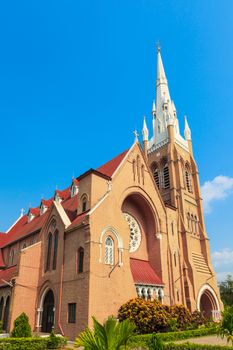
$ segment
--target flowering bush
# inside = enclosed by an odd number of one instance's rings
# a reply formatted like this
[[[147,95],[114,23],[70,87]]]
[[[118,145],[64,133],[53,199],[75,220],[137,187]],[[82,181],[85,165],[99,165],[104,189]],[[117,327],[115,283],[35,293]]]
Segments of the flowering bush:
[[[183,305],[173,305],[175,306],[162,305],[159,301],[155,300],[145,300],[140,298],[136,298],[130,300],[121,306],[118,313],[118,317],[120,321],[128,319],[136,325],[136,329],[137,333],[141,334],[145,334],[149,333],[171,331],[191,329],[199,327],[201,325],[206,324],[206,321],[201,314],[202,313],[196,312],[191,314],[189,310]]]
[[[135,298],[137,299],[132,299],[126,303],[121,306],[118,313],[118,317],[120,321],[127,319],[135,323],[137,328],[137,332],[141,334],[157,332],[158,331],[164,331],[168,328],[168,324],[170,316],[166,310],[161,303],[155,300],[153,301],[147,301],[140,298]]]
[[[172,319],[176,319],[177,323],[177,329],[184,330],[190,328],[192,323],[192,316],[189,310],[183,305],[175,305],[170,307],[170,315]]]

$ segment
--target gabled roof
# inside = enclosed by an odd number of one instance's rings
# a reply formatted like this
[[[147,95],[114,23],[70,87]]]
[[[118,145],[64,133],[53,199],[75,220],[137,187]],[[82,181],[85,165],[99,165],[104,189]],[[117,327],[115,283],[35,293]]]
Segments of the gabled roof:
[[[112,177],[112,176],[126,155],[128,151],[129,150],[126,150],[120,154],[103,165],[96,170],[110,177]]]
[[[29,222],[28,221],[28,217],[29,216],[25,215],[19,219],[16,223],[5,235],[1,235],[0,240],[0,247],[3,247],[16,241],[23,237],[24,237],[34,232],[39,231],[45,222],[48,216],[48,210],[46,213],[40,216],[36,216],[34,219]]]
[[[130,266],[132,274],[135,284],[154,285],[164,285],[163,281],[162,281],[153,268],[149,262],[149,261],[142,260],[133,258],[130,258]]]
[[[0,234],[0,247],[3,247],[25,237],[30,234],[40,230],[44,224],[47,219],[49,214],[48,210],[41,215],[39,207],[34,208],[30,208],[29,212],[35,216],[29,223],[27,214],[19,218],[16,222],[9,230],[6,234]],[[69,228],[73,228],[81,222],[87,214],[87,212],[81,214],[77,216],[78,200],[78,194],[72,197],[71,196],[70,186],[62,190],[56,190],[55,193],[62,199],[61,204],[65,211],[68,217],[71,222]],[[77,178],[72,180],[72,183],[79,184],[79,180],[84,177],[92,173],[105,178],[110,179],[124,158],[128,151],[128,149],[114,158],[97,169],[91,169]],[[42,199],[41,203],[50,208],[53,202],[53,198],[47,199]],[[1,264],[1,256],[0,258],[0,266]]]
[[[0,284],[1,288],[3,286],[7,286],[7,283],[4,282],[10,282],[12,278],[16,275],[17,267],[18,266],[14,266],[4,270],[0,270]]]

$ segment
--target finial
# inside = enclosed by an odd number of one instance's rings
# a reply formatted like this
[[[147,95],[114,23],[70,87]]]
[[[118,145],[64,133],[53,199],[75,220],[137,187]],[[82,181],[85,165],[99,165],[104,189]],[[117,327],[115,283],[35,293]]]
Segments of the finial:
[[[133,142],[138,142],[138,138],[139,134],[138,135],[136,128],[133,133],[134,133],[135,137],[135,141]]]
[[[187,118],[188,117],[184,116],[185,121],[185,125],[184,134],[187,141],[191,140],[191,131],[188,124],[187,119]]]
[[[25,211],[23,207],[20,212],[20,217],[23,217],[24,215],[24,213]]]
[[[148,141],[148,130],[146,122],[146,116],[144,116],[143,127],[142,131],[143,141]]]
[[[160,41],[158,39],[157,43],[156,47],[157,45],[157,52],[160,52],[161,50]]]

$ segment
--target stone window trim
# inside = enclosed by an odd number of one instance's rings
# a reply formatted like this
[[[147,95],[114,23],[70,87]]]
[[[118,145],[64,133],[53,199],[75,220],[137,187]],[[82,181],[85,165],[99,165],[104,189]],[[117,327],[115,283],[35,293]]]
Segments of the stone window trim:
[[[111,236],[114,242],[114,253],[117,248],[117,264],[119,267],[123,266],[122,257],[124,248],[123,243],[123,241],[120,235],[117,230],[114,227],[110,226],[106,226],[108,227],[104,228],[100,236],[99,242],[100,252],[99,259],[99,263],[105,263],[104,254],[105,256],[105,240],[107,236]]]
[[[106,265],[114,265],[114,249],[115,251],[114,241],[112,237],[111,236],[107,236],[105,240],[105,254],[104,261]]]

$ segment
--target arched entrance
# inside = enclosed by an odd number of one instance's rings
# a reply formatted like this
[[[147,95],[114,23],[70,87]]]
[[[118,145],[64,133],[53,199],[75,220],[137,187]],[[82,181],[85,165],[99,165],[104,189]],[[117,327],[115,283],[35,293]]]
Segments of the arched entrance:
[[[3,322],[3,328],[6,332],[8,329],[8,322],[9,318],[10,304],[10,296],[8,296],[6,300],[4,313]]]
[[[198,309],[203,313],[205,317],[210,318],[216,321],[219,320],[220,315],[220,311],[219,304],[217,297],[214,291],[209,285],[204,285],[201,289],[199,293],[198,300]]]
[[[54,325],[54,295],[52,289],[48,290],[44,298],[43,303],[42,322],[41,332],[49,333],[51,332]]]

